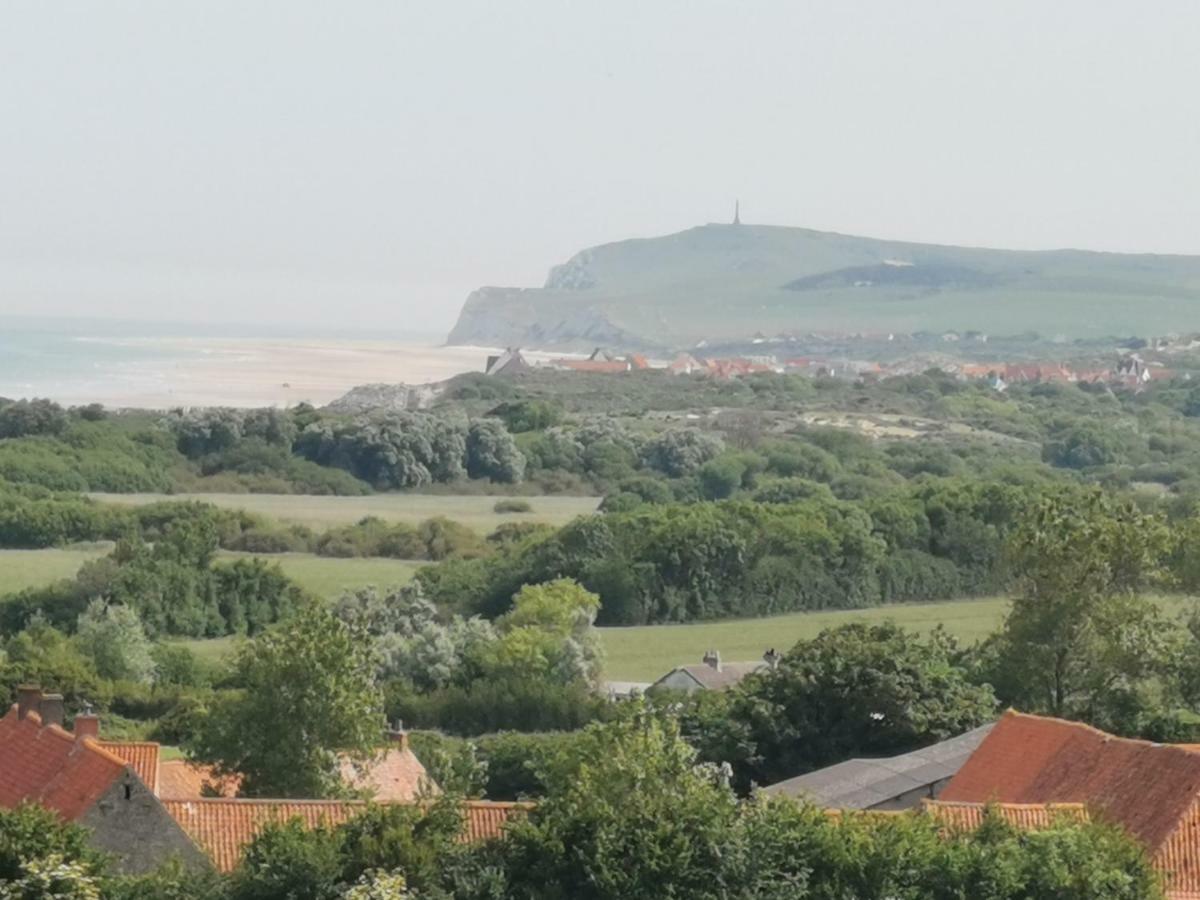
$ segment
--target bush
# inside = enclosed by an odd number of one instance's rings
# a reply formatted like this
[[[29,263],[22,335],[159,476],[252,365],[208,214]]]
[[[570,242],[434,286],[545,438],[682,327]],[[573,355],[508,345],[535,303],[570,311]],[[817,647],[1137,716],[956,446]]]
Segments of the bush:
[[[528,513],[532,512],[532,506],[530,502],[526,500],[518,498],[506,498],[497,501],[493,507],[493,511],[498,514],[519,513]]]

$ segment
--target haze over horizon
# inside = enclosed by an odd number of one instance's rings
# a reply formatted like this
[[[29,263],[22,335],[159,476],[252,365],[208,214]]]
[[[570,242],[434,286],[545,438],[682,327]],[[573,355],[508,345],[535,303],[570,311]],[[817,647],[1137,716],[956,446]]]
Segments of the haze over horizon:
[[[1059,248],[1199,254],[1200,61],[1191,45],[1200,28],[1200,7],[1180,1],[1155,5],[1021,2],[950,7],[932,2],[833,4],[683,2],[387,4],[115,2],[8,4],[0,13],[0,117],[0,314],[344,327],[399,323],[422,333],[448,330],[469,291],[481,285],[541,286],[548,268],[587,246],[728,220],[739,197],[744,221],[911,241],[1021,249]]]

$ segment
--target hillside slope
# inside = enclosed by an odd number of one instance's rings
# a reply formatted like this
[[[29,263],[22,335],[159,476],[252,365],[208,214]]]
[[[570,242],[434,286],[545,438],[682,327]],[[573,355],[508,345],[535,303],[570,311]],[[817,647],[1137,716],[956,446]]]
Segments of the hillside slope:
[[[701,340],[743,340],[756,332],[865,331],[978,330],[1000,335],[1029,331],[1074,338],[1200,330],[1200,257],[1102,253],[1076,250],[1012,251],[898,242],[786,227],[746,225],[707,225],[660,237],[623,241],[587,249],[552,269],[543,288],[481,288],[470,295],[449,338],[449,343],[564,347],[596,344],[681,348]]]

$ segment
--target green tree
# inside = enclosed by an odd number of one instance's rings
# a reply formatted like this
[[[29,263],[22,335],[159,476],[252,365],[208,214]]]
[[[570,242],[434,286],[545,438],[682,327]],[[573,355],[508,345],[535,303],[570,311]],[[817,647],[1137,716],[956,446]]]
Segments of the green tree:
[[[603,656],[599,637],[593,627],[599,607],[599,598],[570,579],[558,579],[544,584],[524,586],[514,597],[512,609],[497,620],[498,641],[484,648],[484,665],[490,674],[522,678],[550,678],[563,684],[579,680],[591,683],[599,677]]]
[[[821,632],[815,639],[799,642],[784,655],[775,668],[750,677],[733,700],[731,713],[736,719],[746,723],[761,762],[751,773],[763,785],[853,756],[888,756],[956,735],[992,719],[996,705],[991,689],[970,684],[966,672],[955,664],[957,648],[953,638],[939,628],[925,639],[890,622],[876,625],[854,623]]]
[[[1000,632],[985,651],[984,674],[994,682],[1003,700],[1029,711],[1079,718],[1124,732],[1137,731],[1151,718],[1166,712],[1169,670],[1183,636],[1151,603],[1137,596],[1139,590],[1162,576],[1162,564],[1170,544],[1165,523],[1126,501],[1115,500],[1097,491],[1079,495],[1051,495],[1034,508],[1011,538],[1010,551],[1018,581],[1018,591]]]
[[[214,764],[221,775],[243,775],[242,792],[249,796],[294,797],[337,796],[345,791],[339,772],[339,758],[364,763],[377,745],[384,726],[381,693],[375,681],[377,662],[369,634],[357,625],[343,621],[319,603],[300,611],[293,620],[243,645],[236,655],[232,676],[238,690],[217,697],[200,724],[191,748],[196,759]]]
[[[508,859],[515,896],[551,900],[660,900],[664,898],[725,898],[730,875],[736,871],[742,846],[731,839],[739,808],[732,791],[721,785],[716,772],[698,767],[694,751],[681,739],[672,722],[637,713],[617,723],[587,728],[571,752],[546,760],[538,774],[549,793],[527,821],[512,827]]]
[[[98,674],[104,678],[148,684],[155,678],[156,668],[151,645],[136,611],[128,606],[108,603],[100,598],[92,601],[79,618],[76,633],[76,641],[82,653],[91,659]]]

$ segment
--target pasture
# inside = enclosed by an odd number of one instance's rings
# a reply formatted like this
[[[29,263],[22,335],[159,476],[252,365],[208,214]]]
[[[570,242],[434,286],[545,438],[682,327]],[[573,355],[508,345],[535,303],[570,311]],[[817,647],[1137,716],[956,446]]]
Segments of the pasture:
[[[168,500],[195,500],[226,508],[240,509],[277,520],[304,525],[315,530],[356,522],[369,515],[388,521],[415,524],[440,515],[459,522],[486,535],[505,522],[529,522],[562,525],[578,516],[595,512],[600,498],[565,496],[533,496],[520,498],[528,501],[533,509],[527,513],[496,513],[492,507],[503,497],[483,495],[404,494],[394,493],[357,496],[203,493],[181,494],[124,494],[92,493],[93,498],[107,503],[136,505]]]
[[[811,639],[824,629],[851,622],[881,622],[889,619],[910,630],[926,632],[941,624],[965,646],[985,638],[1000,625],[1009,603],[1004,597],[919,604],[902,604],[864,609],[796,613],[766,618],[730,620],[674,625],[642,626],[600,629],[606,653],[605,677],[612,680],[652,682],[676,666],[700,662],[707,649],[716,649],[726,661],[756,661],[771,647],[783,652],[802,639]],[[1177,615],[1193,602],[1190,598],[1165,597],[1157,599],[1167,615]]]
[[[47,585],[59,580],[73,577],[83,563],[108,553],[109,545],[99,544],[60,549],[40,550],[0,549],[0,596],[27,588]]]
[[[344,589],[355,589],[372,584],[382,587],[408,582],[422,563],[378,558],[336,558],[297,553],[258,554],[259,558],[279,564],[287,575],[311,593],[324,598],[337,597]],[[0,595],[49,584],[61,579],[73,577],[84,562],[107,554],[112,547],[102,544],[77,548],[29,550],[0,550]],[[247,558],[256,555],[223,551],[218,554],[219,559]]]

